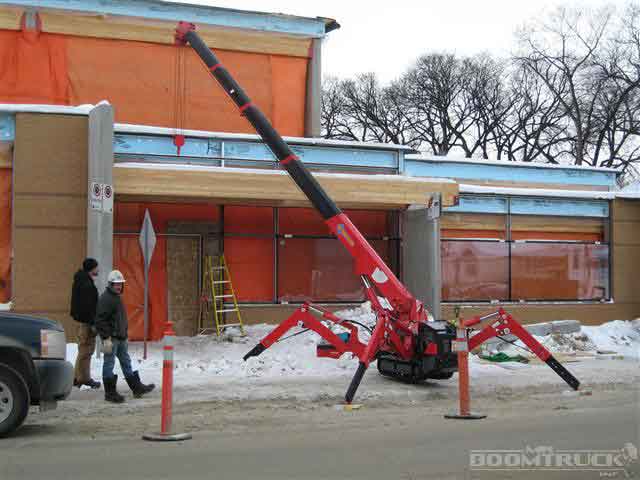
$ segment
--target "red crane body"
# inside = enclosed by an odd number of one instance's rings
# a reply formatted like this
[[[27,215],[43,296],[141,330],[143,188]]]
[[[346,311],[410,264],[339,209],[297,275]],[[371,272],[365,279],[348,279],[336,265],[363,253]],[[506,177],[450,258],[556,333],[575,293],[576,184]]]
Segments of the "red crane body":
[[[176,45],[189,44],[201,58],[210,72],[269,147],[279,162],[322,216],[328,228],[348,251],[354,260],[354,273],[362,278],[365,288],[365,293],[376,316],[376,323],[366,344],[360,340],[356,322],[341,319],[322,307],[305,302],[287,319],[278,326],[247,354],[244,359],[260,354],[278,340],[291,328],[300,327],[316,331],[328,344],[318,346],[318,356],[337,358],[348,352],[358,357],[359,365],[345,396],[347,403],[351,402],[366,370],[371,362],[377,359],[378,370],[384,375],[416,381],[428,378],[445,379],[451,377],[457,368],[456,354],[450,349],[457,333],[454,327],[444,321],[431,321],[422,303],[414,297],[398,279],[347,216],[335,204],[258,108],[198,35],[193,24],[180,21],[176,30]],[[476,338],[484,340],[499,334],[495,328],[489,326]],[[327,326],[326,321],[347,329],[345,334],[336,334]],[[551,355],[531,337],[535,345],[527,338],[526,344],[535,347],[535,352],[541,352],[538,346],[548,354],[543,361]],[[384,307],[379,297],[386,299]],[[555,362],[568,374],[560,364]]]

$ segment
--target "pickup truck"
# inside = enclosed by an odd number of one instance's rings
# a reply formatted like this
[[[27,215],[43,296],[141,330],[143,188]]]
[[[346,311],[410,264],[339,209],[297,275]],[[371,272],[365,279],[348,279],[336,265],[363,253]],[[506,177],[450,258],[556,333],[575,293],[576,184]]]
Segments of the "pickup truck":
[[[66,361],[66,342],[64,330],[57,322],[37,317],[9,312],[0,312],[0,437],[4,437],[15,431],[26,419],[30,405],[38,405],[43,412],[57,407],[57,401],[66,399],[72,388],[74,372],[72,364]]]

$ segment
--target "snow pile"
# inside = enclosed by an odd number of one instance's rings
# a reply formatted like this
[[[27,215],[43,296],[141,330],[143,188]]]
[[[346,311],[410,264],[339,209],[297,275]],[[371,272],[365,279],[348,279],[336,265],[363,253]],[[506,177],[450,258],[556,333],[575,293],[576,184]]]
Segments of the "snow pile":
[[[598,326],[582,326],[580,332],[568,334],[554,334],[547,336],[534,336],[540,343],[552,353],[573,354],[587,353],[586,354],[610,353],[614,352],[630,358],[640,359],[640,319],[630,321],[614,320]],[[499,342],[492,353],[503,352],[509,355],[532,355],[524,347],[522,342],[518,340],[514,345]]]
[[[316,357],[316,346],[321,337],[311,332],[295,335],[303,330],[295,328],[286,333],[282,341],[273,345],[259,356],[243,361],[243,356],[273,329],[274,325],[263,324],[246,327],[247,336],[243,338],[237,330],[228,332],[220,338],[213,336],[177,337],[175,345],[174,365],[176,380],[182,385],[206,385],[214,379],[223,380],[262,379],[266,380],[301,377],[329,378],[340,377],[351,377],[359,362],[348,353],[338,360]],[[596,327],[583,327],[580,333],[542,337],[536,338],[550,351],[563,353],[586,352],[595,354],[599,351],[614,351],[628,358],[640,358],[640,319],[632,321],[613,321]],[[143,361],[143,346],[141,342],[132,342],[129,347],[134,369],[141,369],[146,380],[159,382],[162,370],[162,342],[149,343],[148,359]],[[354,320],[370,327],[376,322],[368,302],[357,308],[336,312],[337,317]],[[471,356],[470,369],[473,376],[494,372],[508,367],[481,363],[475,356]],[[92,362],[92,376],[97,379],[101,378],[102,359],[95,358]],[[507,347],[500,347],[505,353],[527,355],[526,351],[509,344],[500,344]],[[77,354],[77,345],[69,344],[67,348],[67,359],[73,363]],[[366,340],[367,334],[364,328],[358,326],[362,340]],[[116,373],[121,374],[117,365]],[[337,332],[341,327],[333,327]]]
[[[260,324],[245,327],[247,335],[242,337],[238,328],[231,329],[219,338],[212,336],[176,337],[174,349],[174,366],[176,378],[180,377],[180,384],[193,384],[206,383],[208,378],[213,376],[233,379],[250,378],[273,378],[297,376],[314,377],[330,377],[338,375],[351,376],[357,367],[358,361],[349,354],[345,354],[338,360],[316,357],[316,345],[321,338],[313,332],[300,333],[303,329],[295,328],[286,333],[279,342],[273,345],[259,356],[250,358],[245,362],[242,357],[274,329],[275,325]],[[161,377],[162,365],[162,342],[149,343],[147,360],[143,359],[143,342],[130,342],[129,350],[134,370],[139,369],[144,372],[145,377],[156,379]],[[371,328],[376,321],[368,302],[354,309],[335,312],[338,317],[356,321]],[[102,359],[94,356],[91,366],[93,378],[101,378]],[[77,344],[67,344],[67,360],[74,362],[77,355]],[[369,333],[358,325],[360,340],[366,341]],[[333,330],[337,332],[346,330],[334,325]],[[116,362],[116,374],[120,374],[118,362]]]
[[[615,320],[596,327],[583,326],[582,331],[596,344],[599,351],[613,351],[633,358],[640,359],[640,318],[632,321],[627,321]]]

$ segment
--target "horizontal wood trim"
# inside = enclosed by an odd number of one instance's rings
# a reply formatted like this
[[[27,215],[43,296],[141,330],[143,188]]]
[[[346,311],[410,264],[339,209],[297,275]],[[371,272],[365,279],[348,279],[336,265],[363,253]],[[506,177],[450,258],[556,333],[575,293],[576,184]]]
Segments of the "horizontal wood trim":
[[[164,198],[171,197],[190,199],[225,199],[229,201],[256,202],[288,202],[296,206],[309,206],[307,199],[288,176],[264,174],[249,171],[245,172],[217,170],[197,171],[164,169],[120,168],[115,167],[113,174],[116,196],[154,197]],[[336,203],[342,207],[351,206],[385,206],[401,208],[411,204],[426,204],[429,193],[441,193],[444,206],[452,205],[458,192],[457,184],[430,180],[418,181],[389,180],[381,181],[363,175],[359,177],[339,177],[316,173],[315,177]]]
[[[547,217],[549,216],[512,216],[511,231],[559,232],[594,233],[602,233],[604,228],[604,220],[587,218]]]
[[[0,29],[15,30],[21,30],[21,18],[23,10],[22,8],[8,6],[0,8]]]
[[[457,213],[453,214],[447,213],[441,217],[441,229],[462,230],[490,230],[492,231],[499,230],[506,231],[506,215],[478,214],[461,214]]]
[[[0,142],[0,168],[12,168],[13,164],[13,144],[10,142]]]
[[[176,23],[145,19],[81,13],[60,13],[49,11],[40,11],[43,31],[50,33],[99,38],[138,41],[173,45]],[[308,57],[311,39],[266,32],[260,32],[233,28],[202,25],[198,27],[198,33],[209,47],[219,49],[302,57]]]

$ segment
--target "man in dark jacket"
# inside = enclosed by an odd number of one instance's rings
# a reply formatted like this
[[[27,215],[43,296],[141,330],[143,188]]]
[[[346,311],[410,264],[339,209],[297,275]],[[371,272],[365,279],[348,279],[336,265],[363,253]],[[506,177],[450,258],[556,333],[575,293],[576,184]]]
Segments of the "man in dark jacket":
[[[92,258],[86,258],[83,262],[82,269],[77,271],[73,279],[70,316],[78,323],[77,333],[78,353],[75,366],[74,385],[78,387],[85,385],[95,389],[100,388],[100,382],[95,381],[91,378],[90,369],[91,358],[95,350],[96,338],[94,327],[98,292],[94,282],[98,274],[98,262]]]
[[[117,356],[126,381],[137,399],[155,388],[154,384],[145,385],[141,382],[138,372],[132,370],[130,357],[128,353],[128,321],[126,311],[121,296],[124,289],[125,279],[120,271],[114,270],[108,276],[108,287],[98,300],[96,319],[96,328],[103,342],[104,361],[103,366],[103,379],[105,390],[105,400],[114,403],[123,403],[125,398],[117,392],[117,377],[114,373],[115,361]]]

